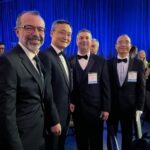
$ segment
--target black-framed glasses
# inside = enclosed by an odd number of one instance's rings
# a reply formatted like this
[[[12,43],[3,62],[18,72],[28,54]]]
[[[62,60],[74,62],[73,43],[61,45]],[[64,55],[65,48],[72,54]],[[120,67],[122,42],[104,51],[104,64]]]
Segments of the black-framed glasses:
[[[17,28],[22,28],[27,32],[32,33],[30,32],[35,32],[36,28],[39,33],[44,33],[45,32],[45,28],[43,27],[38,26],[36,27],[32,25],[23,25],[25,26],[20,26]]]

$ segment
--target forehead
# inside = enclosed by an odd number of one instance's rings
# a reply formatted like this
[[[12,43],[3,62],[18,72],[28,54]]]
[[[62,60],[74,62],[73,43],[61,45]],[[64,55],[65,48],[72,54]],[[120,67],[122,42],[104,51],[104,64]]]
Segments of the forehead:
[[[128,36],[124,35],[123,36],[119,36],[117,40],[117,43],[121,41],[127,41],[131,42],[130,38]]]
[[[91,34],[88,32],[80,32],[78,35],[78,37],[87,37],[92,38]]]
[[[25,13],[27,14],[23,14],[21,17],[21,24],[25,25],[26,24],[37,26],[40,26],[44,27],[45,25],[44,21],[40,16],[31,14],[29,13]]]
[[[94,39],[92,42],[92,45],[98,45],[98,44]]]
[[[142,55],[146,53],[144,51],[140,51],[140,52],[138,53]]]
[[[71,29],[70,25],[66,24],[56,24],[54,27],[55,30],[62,30],[72,33],[72,29]]]
[[[4,44],[0,44],[0,47],[4,47]]]

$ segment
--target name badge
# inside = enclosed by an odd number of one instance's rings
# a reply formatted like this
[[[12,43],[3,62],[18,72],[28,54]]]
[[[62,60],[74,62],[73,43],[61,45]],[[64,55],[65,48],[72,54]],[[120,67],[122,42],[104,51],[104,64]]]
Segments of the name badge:
[[[132,71],[128,72],[128,82],[137,82],[137,72],[135,71]]]
[[[97,73],[88,73],[88,84],[97,84]]]

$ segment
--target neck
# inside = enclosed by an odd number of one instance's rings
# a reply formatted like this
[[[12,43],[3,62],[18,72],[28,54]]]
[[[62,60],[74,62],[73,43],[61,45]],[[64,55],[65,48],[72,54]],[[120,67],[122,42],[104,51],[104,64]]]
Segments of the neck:
[[[119,54],[120,57],[123,58],[127,57],[129,55],[125,54]]]
[[[89,51],[87,50],[80,50],[82,49],[79,50],[80,54],[85,55],[87,55]]]

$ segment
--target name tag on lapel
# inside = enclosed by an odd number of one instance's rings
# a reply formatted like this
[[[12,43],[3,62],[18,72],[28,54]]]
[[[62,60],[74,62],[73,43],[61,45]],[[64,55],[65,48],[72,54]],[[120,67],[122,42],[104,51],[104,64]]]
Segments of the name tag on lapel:
[[[97,73],[88,73],[88,84],[97,84]]]
[[[128,82],[137,82],[137,72],[135,71],[132,71],[128,72]]]

